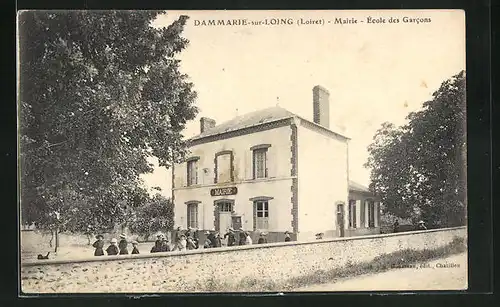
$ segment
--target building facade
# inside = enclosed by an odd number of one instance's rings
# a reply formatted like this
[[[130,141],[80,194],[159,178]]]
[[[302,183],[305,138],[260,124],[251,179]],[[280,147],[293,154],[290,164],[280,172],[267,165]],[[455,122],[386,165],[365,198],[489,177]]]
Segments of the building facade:
[[[268,241],[282,241],[286,230],[293,233],[293,239],[302,240],[314,239],[316,233],[324,233],[326,238],[363,233],[349,230],[349,218],[348,137],[329,128],[329,92],[317,85],[313,90],[314,122],[309,121],[280,107],[273,107],[241,116],[217,126],[214,120],[205,117],[200,120],[200,134],[190,139],[190,154],[184,163],[173,165],[172,196],[176,226],[197,228],[201,231],[214,229],[223,233],[230,227],[251,231],[254,240],[262,230],[268,233]]]
[[[348,220],[347,223],[346,236],[368,235],[373,234],[377,234],[381,232],[380,217],[381,208],[380,207],[380,199],[367,188],[355,182],[351,181],[349,183],[349,201],[347,211]]]

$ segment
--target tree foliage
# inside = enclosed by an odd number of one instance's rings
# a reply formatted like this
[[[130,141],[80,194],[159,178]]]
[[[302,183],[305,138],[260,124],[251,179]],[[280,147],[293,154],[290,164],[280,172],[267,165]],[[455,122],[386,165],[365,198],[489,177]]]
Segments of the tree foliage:
[[[465,72],[463,71],[443,83],[433,95],[433,99],[424,103],[422,110],[410,113],[407,117],[408,123],[399,128],[390,123],[384,123],[374,136],[374,140],[368,149],[370,156],[365,166],[371,168],[371,189],[380,196],[386,211],[401,218],[422,219],[432,226],[437,227],[464,225],[466,214],[466,130]]]
[[[180,72],[180,62],[176,57],[187,45],[189,41],[181,36],[187,17],[183,16],[167,27],[155,28],[150,24],[162,11],[25,11],[19,16],[20,88],[20,166],[22,218],[28,223],[35,222],[41,228],[51,228],[58,224],[61,230],[86,231],[88,227],[96,229],[110,228],[124,220],[128,210],[148,198],[138,175],[153,171],[147,158],[158,157],[161,166],[169,167],[172,163],[181,161],[187,151],[182,134],[186,121],[194,118],[198,112],[194,104],[196,96],[188,77]]]
[[[142,206],[137,208],[131,215],[127,224],[131,232],[142,235],[147,239],[152,234],[155,232],[173,230],[174,218],[173,204],[170,200],[159,194],[156,194]]]

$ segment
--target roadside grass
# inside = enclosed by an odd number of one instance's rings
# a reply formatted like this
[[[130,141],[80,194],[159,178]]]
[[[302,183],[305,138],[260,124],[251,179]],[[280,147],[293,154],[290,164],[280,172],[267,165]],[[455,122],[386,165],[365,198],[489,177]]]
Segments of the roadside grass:
[[[264,292],[289,291],[311,285],[335,282],[343,278],[353,277],[365,274],[384,272],[396,267],[410,267],[415,264],[433,260],[461,253],[467,250],[464,238],[459,237],[455,237],[451,242],[441,248],[419,250],[407,249],[381,255],[368,262],[354,263],[349,262],[343,267],[317,271],[312,273],[296,277],[290,278],[284,281],[267,280],[261,280],[254,277],[245,277],[235,284],[213,278],[207,280],[200,291],[205,292]]]

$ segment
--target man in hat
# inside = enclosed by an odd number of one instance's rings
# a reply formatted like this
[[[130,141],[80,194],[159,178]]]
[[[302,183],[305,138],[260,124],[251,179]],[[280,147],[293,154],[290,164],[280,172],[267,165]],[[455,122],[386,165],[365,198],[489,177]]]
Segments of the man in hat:
[[[263,244],[268,243],[267,240],[266,234],[267,235],[265,232],[261,232],[259,236],[258,243],[259,244]]]
[[[427,226],[426,228],[424,221],[420,220],[418,223],[417,230],[427,230]]]
[[[227,246],[234,246],[236,242],[236,240],[234,230],[231,226],[228,230],[228,232],[224,235],[224,239],[228,238],[227,239]]]
[[[285,231],[285,237],[284,241],[287,242],[291,241],[290,233],[289,231]]]
[[[132,242],[133,249],[131,254],[139,254],[138,246],[138,242],[135,240],[133,241]]]
[[[129,253],[128,250],[128,243],[126,237],[126,236],[123,232],[120,236],[120,240],[121,239],[118,245],[119,249],[119,253],[120,255],[124,255]]]
[[[96,238],[98,240],[93,243],[93,247],[95,248],[94,256],[103,256],[104,254],[103,248],[104,246],[103,236],[101,235],[97,235]]]
[[[108,256],[109,255],[118,255],[119,250],[118,249],[117,244],[117,240],[116,238],[112,238],[111,241],[111,243],[106,250]]]

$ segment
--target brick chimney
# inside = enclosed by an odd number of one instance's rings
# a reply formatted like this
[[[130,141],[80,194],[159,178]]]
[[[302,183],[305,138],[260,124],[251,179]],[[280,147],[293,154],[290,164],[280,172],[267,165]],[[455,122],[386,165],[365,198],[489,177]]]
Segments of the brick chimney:
[[[205,117],[202,117],[200,120],[200,133],[202,133],[214,127],[215,127],[216,123],[213,119]]]
[[[329,109],[329,93],[323,86],[316,85],[313,89],[313,121],[318,124],[326,128],[329,128],[329,116],[330,118]]]

